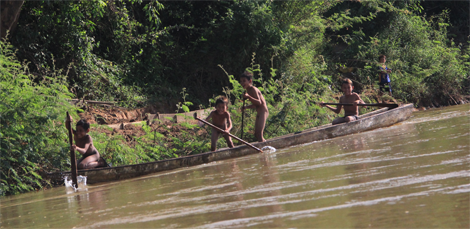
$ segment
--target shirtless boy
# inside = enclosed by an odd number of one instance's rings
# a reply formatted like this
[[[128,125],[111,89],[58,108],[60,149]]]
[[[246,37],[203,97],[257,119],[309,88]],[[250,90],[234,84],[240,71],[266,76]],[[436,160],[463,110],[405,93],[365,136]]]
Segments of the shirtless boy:
[[[210,119],[212,119],[212,124],[220,128],[226,132],[222,133],[229,147],[233,148],[234,146],[230,136],[228,134],[232,127],[232,123],[231,120],[230,115],[227,111],[228,99],[222,96],[216,100],[215,106],[216,110],[212,111],[206,119],[207,122]],[[217,141],[220,135],[219,131],[212,127],[211,146],[211,151],[215,151],[217,147]]]
[[[77,169],[86,169],[95,168],[99,166],[102,167],[99,162],[100,162],[100,154],[94,146],[93,141],[90,135],[88,135],[90,124],[85,121],[87,120],[79,120],[76,125],[76,130],[72,129],[75,141],[75,145],[72,145],[73,150],[78,151],[83,157],[77,161]],[[68,130],[71,128],[70,124],[73,120],[71,116],[69,115],[66,122],[66,127]]]
[[[344,94],[344,95],[340,97],[339,102],[340,103],[350,103],[354,105],[352,106],[344,106],[345,114],[345,115],[346,116],[337,118],[331,123],[334,125],[341,123],[354,121],[359,119],[358,118],[359,113],[357,104],[365,104],[364,102],[357,93],[352,92],[353,89],[352,80],[345,78],[342,83],[342,87],[341,87]],[[338,114],[341,110],[343,105],[339,105],[335,108],[332,107],[328,105],[325,105],[323,102],[319,104],[323,107],[325,107],[325,106],[334,112]]]
[[[262,142],[266,141],[263,136],[263,134],[267,118],[269,114],[266,102],[264,98],[259,89],[252,85],[252,79],[253,75],[249,72],[245,72],[240,75],[240,83],[246,91],[243,95],[243,98],[251,101],[252,105],[242,107],[242,110],[249,109],[256,109],[257,112],[255,124],[255,137],[257,138],[258,142]]]

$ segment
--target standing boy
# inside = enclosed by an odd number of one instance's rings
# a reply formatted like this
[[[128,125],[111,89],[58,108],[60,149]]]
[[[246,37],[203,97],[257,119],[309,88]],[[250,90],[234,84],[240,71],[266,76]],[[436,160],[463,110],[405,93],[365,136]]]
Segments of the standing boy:
[[[345,112],[345,116],[337,118],[331,123],[334,125],[336,124],[358,120],[359,113],[357,104],[365,104],[364,102],[357,93],[352,92],[353,88],[352,81],[347,78],[343,80],[341,88],[344,94],[344,95],[339,98],[339,103],[350,103],[354,105],[350,106],[345,106],[344,108]],[[335,108],[332,107],[321,102],[320,104],[322,107],[326,107],[338,114],[342,110],[342,105],[339,105]]]
[[[383,92],[385,91],[385,85],[388,85],[389,93],[391,97],[392,95],[392,90],[390,78],[389,73],[391,73],[391,69],[388,68],[385,64],[386,60],[386,56],[384,55],[380,55],[379,58],[379,64],[378,68],[379,82],[380,91]]]
[[[215,106],[216,110],[212,111],[206,119],[207,122],[210,119],[212,119],[212,124],[224,130],[224,133],[222,133],[229,147],[233,148],[234,146],[230,136],[228,134],[232,127],[232,123],[231,120],[230,115],[227,111],[228,100],[225,96],[220,96],[216,101]],[[221,133],[216,129],[212,127],[211,144],[211,151],[215,151],[217,147],[217,141]]]
[[[243,98],[251,101],[252,105],[242,107],[242,110],[249,109],[256,109],[257,114],[255,124],[255,137],[257,138],[258,142],[262,142],[266,141],[263,136],[263,134],[267,118],[269,114],[266,102],[264,98],[259,89],[252,85],[252,79],[253,75],[249,72],[245,72],[240,75],[240,83],[246,91],[243,95]]]

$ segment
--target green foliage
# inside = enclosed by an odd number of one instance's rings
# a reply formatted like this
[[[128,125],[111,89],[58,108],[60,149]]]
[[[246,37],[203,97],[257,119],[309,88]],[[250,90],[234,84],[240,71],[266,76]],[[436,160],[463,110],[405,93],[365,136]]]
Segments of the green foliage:
[[[452,46],[447,37],[447,28],[452,25],[443,16],[421,17],[430,10],[437,15],[436,3],[413,0],[409,1],[338,1],[334,0],[316,1],[155,1],[94,1],[28,1],[24,4],[17,31],[12,38],[13,44],[20,49],[19,59],[27,58],[31,63],[31,70],[42,74],[47,66],[54,66],[69,71],[69,85],[77,98],[123,101],[121,106],[131,107],[140,106],[158,100],[170,101],[174,104],[179,104],[181,87],[191,91],[190,100],[197,104],[207,105],[206,99],[221,93],[232,82],[220,72],[218,65],[224,66],[226,72],[239,74],[251,62],[251,53],[257,53],[258,64],[265,67],[259,75],[284,80],[290,79],[291,87],[303,90],[317,90],[312,93],[321,94],[336,78],[334,68],[338,65],[350,65],[343,60],[354,59],[361,61],[356,67],[372,66],[378,52],[387,53],[396,60],[398,56],[406,69],[399,69],[406,79],[405,88],[423,83],[412,79],[413,74],[435,76],[434,72],[452,72],[450,77],[463,69],[443,69],[439,67],[427,68],[428,63],[423,62],[420,52],[429,57],[440,50],[436,47]],[[397,91],[400,99],[415,101],[413,93],[405,91]],[[361,76],[360,83],[367,84],[372,75],[366,71]],[[464,29],[465,17],[457,17],[452,14],[453,20]],[[427,41],[418,46],[408,45],[419,40],[421,34],[425,34]],[[444,3],[453,10],[459,10],[464,3]],[[339,41],[349,46],[339,54],[335,49]],[[453,97],[462,90],[446,87],[444,94],[448,92]],[[181,104],[178,110],[197,108],[193,105]],[[271,74],[271,69],[278,69],[277,74]],[[451,49],[461,47],[457,43]],[[409,49],[420,50],[413,53]],[[448,49],[448,53],[458,53]],[[420,97],[426,96],[420,92]]]
[[[315,104],[321,101],[336,101],[341,92],[337,84],[341,78],[351,77],[365,102],[374,102],[377,89],[377,61],[379,53],[387,55],[387,65],[393,69],[391,76],[395,99],[427,106],[434,104],[456,104],[468,97],[470,86],[470,46],[468,42],[468,16],[454,12],[469,4],[457,2],[387,1],[378,0],[360,1],[165,1],[118,0],[113,1],[92,0],[88,1],[26,1],[23,6],[16,32],[11,34],[10,41],[18,51],[15,55],[8,43],[1,43],[0,67],[1,155],[1,195],[19,193],[40,187],[45,184],[38,172],[67,169],[68,158],[65,129],[61,123],[66,110],[72,109],[66,99],[71,97],[84,99],[120,101],[120,106],[137,107],[160,100],[176,105],[177,113],[212,105],[214,95],[225,94],[231,102],[229,108],[234,126],[232,133],[240,135],[242,96],[244,90],[239,83],[238,75],[245,70],[255,73],[254,84],[264,95],[270,112],[264,136],[269,138],[317,126],[332,121],[337,115]],[[112,134],[103,127],[94,126],[91,134],[96,147],[106,160],[116,166],[171,158],[208,151],[210,147],[210,127],[203,130],[191,125],[160,123],[155,126],[141,126],[146,133],[141,136],[123,136]],[[255,112],[248,110],[245,114],[244,132],[249,140],[253,140]],[[227,146],[222,137],[218,142],[218,148]],[[337,70],[350,68],[356,70],[345,73]],[[441,11],[441,4],[447,8]]]
[[[276,69],[271,68],[271,77],[263,77],[262,72],[261,65],[255,63],[255,55],[253,53],[251,66],[245,69],[254,73],[253,83],[262,93],[267,103],[268,109],[270,114],[267,121],[265,131],[265,138],[269,138],[307,129],[329,122],[329,117],[327,113],[315,103],[321,101],[322,95],[313,93],[309,90],[305,90],[295,84],[291,87],[289,83],[290,79],[286,77],[282,79],[274,80]],[[233,75],[227,75],[232,85],[231,89],[227,88],[224,91],[227,98],[231,98],[232,103],[229,109],[234,127],[231,132],[236,135],[240,135],[241,131],[245,132],[246,140],[255,141],[254,132],[254,120],[256,117],[256,110],[245,110],[244,126],[243,130],[240,129],[241,115],[240,107],[243,107],[242,94],[244,90]],[[311,89],[315,89],[315,86],[309,85]]]
[[[146,133],[140,137],[127,135],[125,139],[122,135],[114,134],[106,134],[106,132],[110,132],[111,128],[97,125],[93,125],[90,133],[93,137],[93,141],[95,146],[105,160],[113,166],[128,165],[148,162],[173,158],[206,152],[210,150],[210,137],[205,130],[205,134],[198,134],[199,129],[196,125],[184,123],[172,123],[166,122],[148,126],[143,122],[141,127],[134,128],[141,128]]]
[[[100,129],[112,129],[108,127],[102,126],[92,125],[92,130],[91,128],[90,134],[93,138],[94,145],[102,157],[109,163],[113,166],[125,165],[132,164],[141,163],[149,161],[149,157],[143,151],[142,147],[138,144],[134,149],[125,144],[126,140],[123,136],[119,135],[114,135],[108,136],[100,131]]]
[[[383,54],[387,55],[387,64],[393,71],[391,78],[394,91],[394,97],[407,102],[420,103],[427,106],[435,104],[458,104],[465,92],[465,84],[469,76],[469,68],[463,63],[469,59],[462,55],[466,51],[447,39],[446,11],[440,15],[436,15],[429,20],[418,16],[408,16],[404,14],[395,15],[392,20],[388,29],[373,37],[369,41],[359,45],[358,58],[366,63],[364,69],[358,71],[362,82],[372,84],[377,82],[377,69],[378,55]]]
[[[68,158],[68,145],[64,139],[67,135],[62,123],[65,118],[66,111],[73,109],[67,100],[71,96],[66,87],[65,78],[60,71],[54,71],[50,69],[45,69],[50,76],[34,77],[16,60],[12,47],[9,43],[0,42],[0,124],[1,128],[0,139],[0,162],[1,173],[0,188],[0,195],[21,193],[39,188],[46,184],[40,175],[40,171],[46,171],[56,168],[65,168]]]
[[[157,14],[162,5],[155,1],[145,2],[139,1],[123,2],[125,1],[109,2],[98,0],[92,1],[45,1],[25,2],[17,33],[12,39],[12,43],[20,49],[19,57],[28,59],[32,64],[31,69],[42,74],[48,66],[56,65],[61,69],[68,69],[69,83],[75,98],[81,98],[99,100],[114,100],[126,102],[126,106],[131,107],[144,103],[146,99],[143,94],[140,80],[149,81],[144,77],[129,83],[128,76],[132,68],[138,68],[139,61],[138,56],[142,56],[143,44],[150,42],[146,34],[140,34],[136,30],[154,31],[160,22]],[[135,19],[131,12],[137,8],[148,17],[144,24]]]
[[[183,88],[180,94],[182,95],[183,102],[178,102],[180,103],[176,104],[177,108],[176,112],[178,113],[180,110],[180,109],[184,111],[182,112],[188,112],[190,111],[189,106],[193,105],[193,103],[185,100],[188,95],[188,93],[186,93],[186,88]]]
[[[71,68],[69,82],[76,97],[97,100],[116,100],[126,102],[120,105],[131,106],[142,105],[146,102],[170,97],[173,101],[179,98],[178,91],[185,86],[192,92],[192,102],[201,103],[200,97],[208,97],[212,94],[220,93],[220,89],[227,85],[228,79],[221,77],[216,64],[231,63],[227,70],[231,72],[240,72],[250,60],[249,54],[256,52],[261,65],[278,65],[282,59],[294,50],[294,43],[289,42],[290,35],[279,28],[289,29],[289,22],[294,20],[281,13],[283,4],[276,2],[239,1],[229,2],[202,2],[186,1],[161,3],[154,1],[119,1],[105,2],[96,0],[83,2],[66,1],[62,2],[26,2],[21,15],[17,33],[14,38],[14,44],[22,50],[19,58],[28,58],[40,72],[43,67],[52,65],[52,56],[56,57],[61,68]],[[317,3],[308,3],[311,9],[320,8]],[[303,9],[304,3],[299,3],[292,10]],[[305,17],[310,14],[306,7],[302,12]],[[276,19],[277,15],[283,18]]]

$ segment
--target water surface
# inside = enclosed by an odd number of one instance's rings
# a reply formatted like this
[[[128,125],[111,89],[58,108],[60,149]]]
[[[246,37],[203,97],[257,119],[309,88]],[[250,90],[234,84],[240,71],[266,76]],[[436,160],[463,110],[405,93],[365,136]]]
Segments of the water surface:
[[[158,228],[162,227],[221,228],[231,227],[332,228],[391,228],[469,228],[470,212],[470,153],[470,105],[462,105],[413,113],[412,119],[393,126],[366,132],[279,150],[274,153],[253,155],[196,166],[129,180],[86,186],[77,192],[61,187],[0,199],[0,226],[10,228],[45,228],[49,227],[72,228],[139,228],[143,227]]]

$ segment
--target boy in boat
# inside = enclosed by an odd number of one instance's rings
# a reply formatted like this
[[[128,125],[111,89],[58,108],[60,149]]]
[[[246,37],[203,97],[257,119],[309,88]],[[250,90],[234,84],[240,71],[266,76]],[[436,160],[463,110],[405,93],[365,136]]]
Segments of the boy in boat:
[[[246,109],[256,109],[257,114],[255,124],[255,137],[257,138],[258,142],[262,142],[266,141],[263,136],[265,126],[269,113],[266,102],[262,94],[259,89],[253,86],[252,78],[253,74],[247,71],[240,75],[240,83],[246,91],[243,95],[243,98],[251,101],[252,105],[242,107],[242,111]]]
[[[210,119],[212,119],[212,124],[224,130],[223,136],[226,140],[227,144],[232,149],[234,146],[230,136],[228,134],[232,127],[232,123],[231,121],[230,114],[227,112],[228,100],[226,97],[222,96],[216,100],[215,109],[217,110],[212,111],[206,119],[207,122]],[[217,141],[221,133],[216,129],[212,127],[211,144],[211,151],[215,151],[217,147]]]
[[[379,76],[379,87],[381,92],[385,92],[385,85],[389,85],[388,86],[389,95],[392,96],[392,90],[390,78],[389,73],[391,73],[391,69],[388,68],[385,64],[386,60],[386,56],[384,55],[380,55],[379,58],[378,74]]]
[[[94,146],[93,141],[90,135],[88,135],[90,124],[85,120],[79,120],[76,125],[76,130],[72,130],[74,136],[75,144],[71,146],[72,149],[79,152],[83,157],[77,161],[77,169],[87,169],[101,167],[105,167],[100,159],[100,154]],[[71,129],[70,123],[74,121],[71,116],[68,114],[66,125],[67,130]]]
[[[351,80],[347,78],[342,81],[342,86],[341,88],[344,94],[344,95],[339,98],[339,103],[347,103],[354,104],[351,106],[344,106],[345,116],[336,118],[332,123],[334,125],[341,123],[354,121],[359,119],[358,118],[359,113],[357,104],[365,104],[364,102],[357,93],[352,92],[353,88],[354,88]],[[343,106],[338,104],[336,108],[334,108],[321,102],[320,104],[322,107],[326,107],[338,114],[341,110]]]

